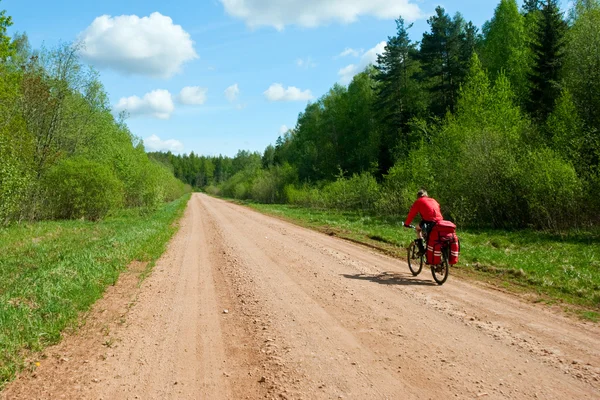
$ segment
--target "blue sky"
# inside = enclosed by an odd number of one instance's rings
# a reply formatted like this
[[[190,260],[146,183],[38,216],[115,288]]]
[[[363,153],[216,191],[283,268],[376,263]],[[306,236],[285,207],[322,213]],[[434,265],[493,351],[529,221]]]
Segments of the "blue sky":
[[[107,0],[95,2],[68,0],[53,2],[38,0],[2,0],[0,6],[15,20],[11,32],[26,31],[33,46],[53,47],[61,41],[86,40],[84,59],[97,68],[115,109],[129,109],[128,124],[134,134],[143,138],[147,148],[211,155],[233,155],[240,149],[263,151],[269,143],[274,143],[283,127],[293,127],[309,98],[315,99],[321,96],[336,82],[344,83],[369,60],[387,37],[395,32],[394,16],[401,12],[407,19],[415,19],[411,37],[417,41],[427,28],[426,19],[440,3],[450,15],[458,11],[479,27],[491,17],[498,0],[446,0],[442,2],[407,0],[212,0],[205,1]]]

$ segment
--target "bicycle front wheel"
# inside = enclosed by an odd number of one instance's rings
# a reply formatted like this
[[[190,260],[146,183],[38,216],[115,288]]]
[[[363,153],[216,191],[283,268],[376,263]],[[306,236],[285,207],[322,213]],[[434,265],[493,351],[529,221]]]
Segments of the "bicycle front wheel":
[[[413,276],[417,276],[422,270],[423,266],[423,256],[418,256],[418,247],[414,241],[412,241],[408,248],[407,260],[409,268]]]

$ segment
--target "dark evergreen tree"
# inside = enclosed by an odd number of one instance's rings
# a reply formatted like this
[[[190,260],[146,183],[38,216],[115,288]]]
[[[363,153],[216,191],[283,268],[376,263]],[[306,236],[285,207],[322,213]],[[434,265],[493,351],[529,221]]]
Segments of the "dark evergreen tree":
[[[557,100],[561,94],[561,86],[560,82],[564,56],[565,36],[567,29],[567,25],[560,10],[557,0],[547,0],[541,10],[534,33],[535,37],[532,44],[533,62],[533,69],[529,75],[530,92],[529,101],[529,111],[536,118],[544,121],[553,110]]]
[[[541,9],[543,1],[541,0],[525,0],[523,5],[522,8],[522,12],[525,16],[526,15],[530,13],[538,11]]]
[[[429,88],[431,95],[430,111],[436,116],[441,117],[448,111],[453,112],[456,104],[458,90],[465,77],[472,52],[467,51],[474,46],[467,42],[467,24],[458,12],[452,20],[441,6],[437,6],[435,15],[428,20],[432,32],[425,32],[421,43],[420,58],[422,65],[422,78]],[[473,36],[472,25],[469,35]]]
[[[410,146],[407,125],[410,119],[418,115],[424,107],[423,98],[418,82],[413,77],[419,71],[418,54],[415,43],[411,42],[408,32],[412,25],[406,26],[403,19],[399,18],[396,22],[397,26],[397,34],[389,38],[383,54],[378,55],[375,67],[378,72],[375,78],[378,83],[377,88],[377,97],[375,105],[381,124],[382,131],[380,138],[378,159],[379,171],[382,176],[393,166],[395,159],[393,152],[398,146],[401,153],[408,153]]]

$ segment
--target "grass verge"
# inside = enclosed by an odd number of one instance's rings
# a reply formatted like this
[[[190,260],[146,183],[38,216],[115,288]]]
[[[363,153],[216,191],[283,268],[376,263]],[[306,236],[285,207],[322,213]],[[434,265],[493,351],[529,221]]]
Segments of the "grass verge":
[[[176,222],[181,216],[190,197],[189,193],[175,202],[166,204],[155,212],[145,213],[139,210],[125,210],[100,222],[72,221],[52,221],[12,226],[0,230],[0,389],[21,369],[27,356],[59,341],[63,329],[76,326],[81,313],[88,310],[102,295],[107,286],[115,283],[123,270],[133,261],[149,262],[151,266],[163,253],[169,240],[178,228]]]
[[[588,320],[597,321],[600,316],[600,230],[588,231],[572,231],[560,234],[526,230],[512,231],[459,229],[458,234],[461,240],[461,254],[460,261],[452,272],[488,281],[498,286],[523,293],[534,294],[534,301],[565,305],[566,309]],[[371,246],[398,257],[406,257],[405,248],[414,237],[414,231],[402,228],[403,221],[365,216],[358,213],[308,209],[285,205],[248,204],[253,208],[261,212],[283,218],[304,226]]]

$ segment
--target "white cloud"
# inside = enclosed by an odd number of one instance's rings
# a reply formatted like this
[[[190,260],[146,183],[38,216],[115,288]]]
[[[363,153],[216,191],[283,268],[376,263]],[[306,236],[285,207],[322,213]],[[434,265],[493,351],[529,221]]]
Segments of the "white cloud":
[[[317,64],[310,58],[312,57],[309,57],[305,59],[300,58],[296,60],[296,65],[301,68],[306,68],[304,69],[313,68],[317,66]]]
[[[357,64],[351,64],[339,70],[338,75],[340,75],[340,82],[344,84],[350,83],[353,77],[357,74],[363,71],[367,66],[371,64],[375,64],[377,60],[377,55],[383,53],[387,43],[384,41],[379,43],[373,48],[364,53]]]
[[[345,23],[355,22],[360,16],[371,16],[382,19],[392,19],[402,15],[406,20],[411,21],[418,19],[422,15],[418,5],[410,3],[410,0],[290,0],[283,1],[276,0],[220,0],[229,15],[244,20],[250,27],[271,26],[281,31],[286,25],[293,24],[308,27],[313,27],[334,21]]]
[[[225,96],[229,102],[232,102],[236,101],[240,93],[239,87],[237,83],[235,84],[230,86],[224,91],[225,95]]]
[[[280,135],[281,134],[285,134],[289,129],[286,125],[282,125],[279,130]]]
[[[205,103],[207,98],[207,93],[208,89],[196,86],[191,86],[189,87],[184,87],[180,93],[177,97],[177,101],[181,104],[186,105],[201,105]]]
[[[350,48],[346,48],[342,53],[340,53],[339,57],[344,57],[348,56],[357,57],[361,55],[364,51],[363,49],[358,50]]]
[[[127,111],[132,117],[150,115],[160,119],[168,119],[175,108],[172,96],[170,92],[166,90],[155,90],[146,94],[142,98],[135,96],[121,98],[114,108],[117,113],[124,111]]]
[[[175,25],[171,18],[156,12],[147,17],[141,18],[135,15],[125,15],[113,17],[105,15],[96,18],[89,27],[79,34],[79,40],[85,45],[81,52],[84,59],[92,64],[101,68],[110,68],[126,74],[136,74],[166,78],[170,77],[180,71],[183,63],[198,58],[189,34],[179,25]]]
[[[144,145],[147,151],[170,151],[174,153],[180,153],[184,150],[184,146],[180,141],[172,139],[166,140],[162,140],[156,135],[152,135],[144,140]]]
[[[291,86],[286,89],[279,83],[274,83],[263,93],[269,101],[307,101],[313,98],[312,94],[310,90],[302,90],[296,87]]]

